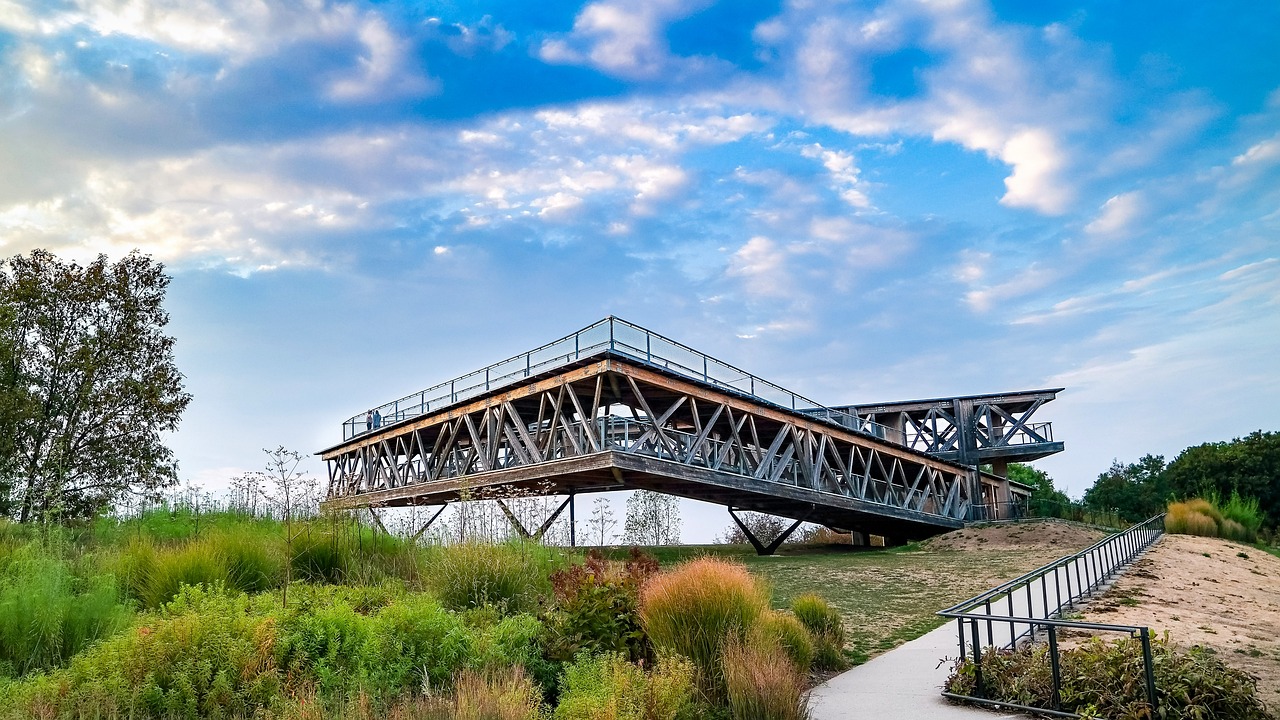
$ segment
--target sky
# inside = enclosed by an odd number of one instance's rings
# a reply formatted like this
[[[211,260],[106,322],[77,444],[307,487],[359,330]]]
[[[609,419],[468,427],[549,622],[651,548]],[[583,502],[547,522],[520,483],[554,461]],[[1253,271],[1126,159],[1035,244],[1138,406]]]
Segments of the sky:
[[[167,300],[178,365],[194,398],[172,443],[183,480],[212,490],[264,462],[263,447],[314,453],[340,441],[343,418],[565,335],[613,313],[830,405],[1064,386],[1058,399],[1038,412],[1067,450],[1036,464],[1077,497],[1112,463],[1152,453],[1171,459],[1185,447],[1280,427],[1280,4],[1174,2],[732,2],[728,0],[557,2],[327,2],[323,0],[0,0],[0,252],[7,257],[41,247],[77,261],[139,249],[164,263],[172,278]],[[730,523],[721,507],[685,505],[685,540],[708,540]]]

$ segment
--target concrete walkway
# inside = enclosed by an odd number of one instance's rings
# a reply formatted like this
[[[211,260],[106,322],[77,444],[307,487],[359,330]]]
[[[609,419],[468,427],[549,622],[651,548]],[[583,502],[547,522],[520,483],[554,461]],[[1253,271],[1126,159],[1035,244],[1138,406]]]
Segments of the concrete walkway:
[[[900,718],[928,720],[991,720],[995,718],[1026,718],[1026,714],[990,710],[952,704],[940,695],[959,650],[956,620],[952,620],[935,630],[831,679],[813,690],[811,698],[812,720],[856,720],[878,718]],[[1013,593],[1011,606],[1007,598],[993,603],[989,614],[994,616],[1044,618],[1048,608],[1056,608],[1060,598],[1068,597],[1096,579],[1096,570],[1090,573],[1082,562],[1078,571],[1075,564],[1046,576],[1042,585],[1035,584],[1030,593],[1023,590]],[[1025,632],[1027,624],[1010,625],[994,622],[980,627],[980,639],[983,646],[1009,644],[1013,631]],[[1105,593],[1114,577],[1085,598],[1086,602]]]
[[[953,665],[950,659],[940,664],[942,658],[954,658],[958,651],[956,623],[952,621],[942,627],[833,678],[812,690],[812,720],[852,720],[898,718],[909,720],[991,720],[999,718],[1026,718],[1022,714],[1001,713],[949,703],[940,693]]]

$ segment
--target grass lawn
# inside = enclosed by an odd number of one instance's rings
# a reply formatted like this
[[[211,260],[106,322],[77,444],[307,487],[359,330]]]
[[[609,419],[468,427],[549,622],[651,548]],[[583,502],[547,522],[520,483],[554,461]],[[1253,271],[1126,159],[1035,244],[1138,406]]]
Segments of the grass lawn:
[[[809,592],[819,593],[843,614],[853,663],[858,664],[942,625],[943,620],[935,612],[1062,556],[1070,549],[1033,547],[1023,550],[928,551],[912,546],[888,549],[871,549],[784,547],[779,556],[757,557],[750,546],[706,545],[648,549],[665,565],[707,553],[742,561],[753,573],[768,580],[772,587],[774,606],[787,607],[793,597]]]

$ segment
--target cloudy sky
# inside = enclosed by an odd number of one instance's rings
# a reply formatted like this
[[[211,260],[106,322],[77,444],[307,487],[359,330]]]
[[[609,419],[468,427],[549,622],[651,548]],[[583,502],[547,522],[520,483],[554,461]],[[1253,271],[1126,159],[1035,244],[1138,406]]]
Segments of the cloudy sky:
[[[567,334],[612,312],[831,404],[1066,386],[1037,419],[1052,420],[1068,451],[1040,464],[1076,496],[1109,464],[1280,425],[1280,6],[1274,3],[954,2],[507,1],[329,2],[322,0],[0,0],[0,251],[9,256],[41,246],[77,260],[139,248],[164,262],[174,277],[168,301],[181,369],[195,398],[173,443],[185,477],[209,488],[261,463],[264,446],[315,452],[338,441],[343,417]],[[707,539],[727,524],[722,510],[688,507],[685,538]]]

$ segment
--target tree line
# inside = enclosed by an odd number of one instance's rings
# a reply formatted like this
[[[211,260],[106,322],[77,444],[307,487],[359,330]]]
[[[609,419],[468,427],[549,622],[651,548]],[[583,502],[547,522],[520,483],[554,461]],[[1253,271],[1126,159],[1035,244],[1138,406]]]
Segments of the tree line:
[[[1169,463],[1162,455],[1146,454],[1131,464],[1114,460],[1108,469],[1099,474],[1092,486],[1086,490],[1080,503],[1085,508],[1097,511],[1112,511],[1128,522],[1137,522],[1163,512],[1169,502],[1198,497],[1228,499],[1235,494],[1247,501],[1256,501],[1264,516],[1263,527],[1274,533],[1280,517],[1280,432],[1259,431],[1228,441],[1206,443],[1186,448]],[[1032,466],[1014,464],[1009,467],[1010,479],[1032,486],[1032,505],[1072,504],[1066,494],[1056,488],[1048,475]]]

